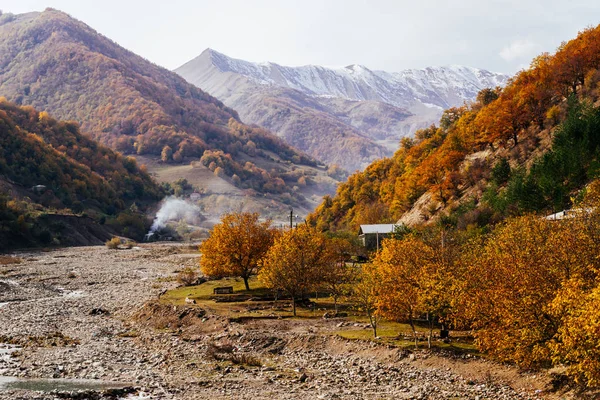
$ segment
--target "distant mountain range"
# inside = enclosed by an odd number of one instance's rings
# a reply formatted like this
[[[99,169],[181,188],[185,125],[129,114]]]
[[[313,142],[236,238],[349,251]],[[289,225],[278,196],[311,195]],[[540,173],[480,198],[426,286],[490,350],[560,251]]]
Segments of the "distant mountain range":
[[[49,9],[41,13],[35,12],[17,15],[3,14],[0,19],[0,95],[19,105],[32,106],[41,111],[47,111],[58,119],[78,121],[82,130],[101,143],[126,154],[133,155],[146,164],[151,172],[165,172],[158,178],[173,181],[183,177],[203,190],[206,209],[214,209],[215,213],[242,208],[278,215],[291,206],[309,211],[323,194],[331,192],[336,182],[325,175],[325,167],[317,168],[316,161],[292,147],[276,136],[262,128],[247,126],[240,122],[237,112],[174,73],[156,65],[125,49],[81,22],[60,11]],[[237,197],[229,195],[230,203],[215,196],[235,191]],[[319,175],[327,182],[322,187],[318,186]]]
[[[332,68],[310,65],[298,67],[287,67],[272,63],[254,63],[230,57],[208,48],[199,56],[174,70],[188,81],[218,98],[237,111],[244,122],[262,126],[275,132],[292,145],[325,162],[338,164],[347,169],[363,169],[371,160],[390,155],[397,149],[399,139],[438,121],[443,110],[473,100],[482,88],[502,86],[508,81],[508,75],[465,66],[433,67],[407,70],[395,73],[376,71],[355,64],[340,68]]]

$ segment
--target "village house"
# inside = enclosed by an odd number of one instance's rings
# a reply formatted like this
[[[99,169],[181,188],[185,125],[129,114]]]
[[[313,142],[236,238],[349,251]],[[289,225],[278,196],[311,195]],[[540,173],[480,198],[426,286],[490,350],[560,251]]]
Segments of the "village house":
[[[394,224],[371,224],[369,225],[360,225],[359,231],[358,233],[359,239],[364,247],[368,250],[379,250],[382,240],[389,237],[394,232],[396,225]]]

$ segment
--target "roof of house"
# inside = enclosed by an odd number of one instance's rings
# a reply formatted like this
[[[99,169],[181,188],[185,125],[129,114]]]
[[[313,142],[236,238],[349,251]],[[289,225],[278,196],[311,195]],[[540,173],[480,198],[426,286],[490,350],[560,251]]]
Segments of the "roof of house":
[[[384,233],[392,233],[394,230],[396,226],[395,224],[372,224],[370,225],[360,225],[359,234],[363,234]]]
[[[548,220],[558,220],[574,218],[579,216],[583,216],[591,213],[595,210],[592,208],[577,208],[573,209],[569,209],[553,214],[543,217]]]

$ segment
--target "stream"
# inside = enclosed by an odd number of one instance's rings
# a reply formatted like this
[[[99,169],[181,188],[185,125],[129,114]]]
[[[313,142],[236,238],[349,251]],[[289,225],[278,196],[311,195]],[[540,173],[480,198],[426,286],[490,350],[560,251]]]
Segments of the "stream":
[[[55,391],[71,391],[119,389],[131,386],[131,384],[99,380],[69,379],[52,379],[30,378],[20,378],[5,376],[0,376],[0,391],[17,389],[26,390],[48,392]]]

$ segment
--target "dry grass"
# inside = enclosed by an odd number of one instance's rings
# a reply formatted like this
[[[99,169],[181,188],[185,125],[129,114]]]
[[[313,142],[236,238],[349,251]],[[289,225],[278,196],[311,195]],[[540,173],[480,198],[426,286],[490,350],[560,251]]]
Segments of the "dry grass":
[[[184,286],[190,286],[194,284],[197,280],[198,279],[198,275],[197,271],[189,267],[185,268],[177,274],[177,281]]]
[[[233,364],[240,365],[259,367],[263,365],[262,361],[257,357],[250,354],[244,353],[234,353],[229,359]]]
[[[121,240],[117,237],[113,237],[113,238],[106,242],[105,244],[108,249],[118,249],[120,244],[121,244]]]
[[[260,367],[264,364],[259,358],[253,355],[246,353],[237,352],[235,346],[229,342],[222,343],[210,342],[207,349],[206,353],[209,358],[218,361],[228,361],[234,364],[239,365]]]
[[[19,264],[22,262],[22,259],[18,257],[11,256],[5,255],[0,255],[0,265],[4,265]]]

